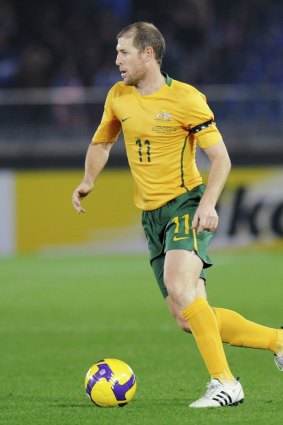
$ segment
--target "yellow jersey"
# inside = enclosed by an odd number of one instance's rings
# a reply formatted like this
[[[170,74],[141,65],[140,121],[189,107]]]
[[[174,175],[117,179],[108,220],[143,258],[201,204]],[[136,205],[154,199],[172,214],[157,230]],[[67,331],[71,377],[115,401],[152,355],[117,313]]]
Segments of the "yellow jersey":
[[[202,178],[197,168],[196,161],[196,143],[202,148],[207,148],[221,140],[221,135],[216,127],[213,114],[206,102],[205,96],[192,86],[172,79],[166,75],[166,83],[153,94],[142,96],[134,86],[128,86],[123,82],[116,83],[109,91],[106,99],[103,116],[100,124],[92,139],[92,143],[116,142],[122,129],[129,164],[134,180],[135,193],[134,200],[137,207],[143,210],[151,210],[161,207],[169,201],[201,184]],[[210,125],[198,128],[198,132],[190,132],[190,130],[202,124],[212,121]]]

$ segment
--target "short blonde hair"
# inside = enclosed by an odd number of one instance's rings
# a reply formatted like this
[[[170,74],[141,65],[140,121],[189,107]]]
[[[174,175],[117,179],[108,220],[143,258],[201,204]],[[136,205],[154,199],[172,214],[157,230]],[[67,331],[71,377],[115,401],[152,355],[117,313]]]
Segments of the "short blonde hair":
[[[152,47],[155,57],[156,61],[161,65],[162,61],[165,51],[165,41],[161,33],[156,26],[151,23],[145,22],[137,22],[127,26],[118,33],[117,38],[118,39],[121,37],[133,36],[133,46],[137,48],[139,51],[143,51],[147,47]]]

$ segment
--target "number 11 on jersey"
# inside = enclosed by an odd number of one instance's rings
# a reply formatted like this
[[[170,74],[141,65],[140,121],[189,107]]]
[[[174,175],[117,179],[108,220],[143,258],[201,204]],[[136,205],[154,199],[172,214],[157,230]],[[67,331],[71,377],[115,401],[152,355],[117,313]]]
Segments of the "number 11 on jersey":
[[[137,141],[136,139],[136,144],[138,148],[138,152],[139,160],[141,163],[144,160],[148,162],[151,162],[151,158],[150,141],[148,140],[146,140],[142,142],[139,138]]]

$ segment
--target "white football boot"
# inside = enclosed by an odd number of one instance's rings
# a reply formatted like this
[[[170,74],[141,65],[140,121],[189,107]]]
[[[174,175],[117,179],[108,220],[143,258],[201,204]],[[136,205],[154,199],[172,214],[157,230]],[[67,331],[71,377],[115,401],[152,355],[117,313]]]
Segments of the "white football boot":
[[[274,354],[274,361],[279,371],[283,372],[283,354]],[[283,326],[281,326],[281,329],[283,329]]]
[[[276,365],[279,370],[279,371],[283,372],[283,355],[274,355],[274,361]]]
[[[212,379],[207,385],[207,390],[203,396],[199,399],[189,405],[189,407],[194,408],[213,408],[229,406],[235,406],[239,404],[244,402],[244,393],[241,385],[239,381],[235,380],[230,383],[222,383],[216,379]]]

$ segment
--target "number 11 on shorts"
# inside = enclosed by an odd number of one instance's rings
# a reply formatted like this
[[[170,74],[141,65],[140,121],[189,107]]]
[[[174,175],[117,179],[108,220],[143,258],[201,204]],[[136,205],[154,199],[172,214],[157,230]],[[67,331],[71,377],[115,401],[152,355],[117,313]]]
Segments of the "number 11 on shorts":
[[[179,233],[180,229],[180,220],[178,216],[177,216],[172,219],[173,224],[174,222],[175,224],[175,232],[174,241],[175,241],[188,238],[188,236],[177,237],[177,236]],[[189,214],[186,214],[182,216],[181,219],[183,223],[181,223],[182,224],[184,225],[184,233],[185,235],[189,235],[189,229],[190,231],[189,222]]]

